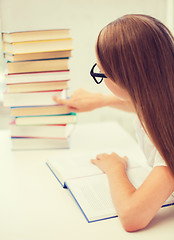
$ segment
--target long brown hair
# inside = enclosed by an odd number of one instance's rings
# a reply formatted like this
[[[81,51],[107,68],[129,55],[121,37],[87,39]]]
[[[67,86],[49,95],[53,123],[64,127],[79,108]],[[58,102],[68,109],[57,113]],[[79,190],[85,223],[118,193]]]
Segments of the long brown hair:
[[[150,16],[135,14],[126,15],[112,22],[102,29],[97,40],[96,49],[99,61],[106,75],[116,83],[128,91],[140,119],[157,149],[174,175],[174,38],[168,29],[158,20]]]

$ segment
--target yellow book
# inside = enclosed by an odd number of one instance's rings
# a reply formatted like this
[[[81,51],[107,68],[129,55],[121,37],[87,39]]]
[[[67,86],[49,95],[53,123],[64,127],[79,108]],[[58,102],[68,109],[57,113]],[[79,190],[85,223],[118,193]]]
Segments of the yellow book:
[[[16,54],[33,53],[44,52],[59,51],[72,50],[73,46],[72,42],[72,38],[67,38],[65,39],[60,39],[48,40],[36,41],[18,42],[14,42],[10,43],[6,42],[3,42],[3,48],[5,53]]]
[[[68,59],[55,59],[53,60],[45,60],[33,61],[15,62],[8,62],[7,65],[8,74],[20,73],[35,72],[53,71],[64,70],[68,70]]]
[[[23,61],[32,60],[47,59],[60,58],[64,58],[71,57],[71,50],[67,50],[65,51],[59,51],[47,52],[31,53],[17,54],[13,54],[5,53],[5,56],[6,60],[11,61]]]
[[[2,35],[3,41],[8,42],[17,42],[42,40],[59,39],[69,38],[70,29],[53,29],[51,30],[41,30],[29,31],[11,32],[6,32],[2,33]]]
[[[35,106],[21,107],[17,107],[11,108],[11,115],[14,116],[31,116],[48,115],[55,115],[66,114],[70,113],[69,108],[65,105],[52,105],[48,106]]]

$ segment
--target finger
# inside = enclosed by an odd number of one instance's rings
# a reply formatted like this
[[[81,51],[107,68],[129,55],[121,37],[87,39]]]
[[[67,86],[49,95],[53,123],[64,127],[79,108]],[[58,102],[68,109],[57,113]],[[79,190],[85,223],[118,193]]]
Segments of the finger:
[[[68,105],[69,103],[69,99],[64,99],[58,98],[55,96],[53,96],[53,100],[59,104],[64,105]]]
[[[96,157],[96,159],[102,159],[100,158],[105,157],[109,154],[104,153],[100,153],[102,154],[98,154]]]
[[[81,112],[81,111],[74,107],[72,107],[68,106],[68,107],[70,111],[71,112],[75,112],[76,113]]]
[[[53,96],[53,100],[57,103],[62,104],[62,99],[58,98],[55,96]]]
[[[97,156],[96,154],[96,158],[97,160],[101,159],[102,154],[98,154]]]
[[[112,151],[111,155],[116,155],[114,156],[120,157],[117,153],[113,152]]]
[[[97,164],[97,160],[95,159],[91,159],[91,163],[95,165]]]

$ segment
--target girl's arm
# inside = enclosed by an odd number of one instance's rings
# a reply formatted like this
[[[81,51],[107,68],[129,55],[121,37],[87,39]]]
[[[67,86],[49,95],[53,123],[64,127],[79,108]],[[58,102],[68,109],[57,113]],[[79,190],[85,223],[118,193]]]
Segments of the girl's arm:
[[[132,104],[128,101],[123,101],[113,95],[104,95],[100,93],[92,93],[87,91],[83,89],[79,89],[75,91],[70,98],[71,99],[59,99],[55,97],[53,97],[54,101],[58,103],[59,104],[67,105],[72,112],[84,112],[91,111],[98,108],[108,106],[112,107],[125,111],[129,112],[133,112],[134,110],[134,108]]]
[[[136,190],[134,186],[130,182],[128,178],[126,173],[125,160],[121,158],[116,154],[112,153],[111,155],[105,154],[101,154],[97,156],[97,159],[91,161],[95,164],[106,173],[108,178],[113,202],[117,212],[122,224],[126,231],[133,232],[146,227],[166,200],[171,195],[174,190],[174,178],[171,173],[168,167],[162,166],[154,168],[141,186]]]

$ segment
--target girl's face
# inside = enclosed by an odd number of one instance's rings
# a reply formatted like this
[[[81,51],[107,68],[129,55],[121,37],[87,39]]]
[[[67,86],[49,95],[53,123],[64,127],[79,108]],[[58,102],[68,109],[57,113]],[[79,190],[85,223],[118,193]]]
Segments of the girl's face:
[[[122,88],[110,79],[109,78],[105,78],[104,80],[105,84],[109,89],[112,93],[122,100],[125,101],[130,100],[130,96],[126,90]],[[105,74],[103,70],[99,61],[98,59],[97,64],[101,72]]]
[[[130,100],[130,97],[128,93],[125,89],[122,88],[111,80],[112,79],[106,78],[104,81],[106,86],[110,89],[111,92],[119,98],[124,101]]]

